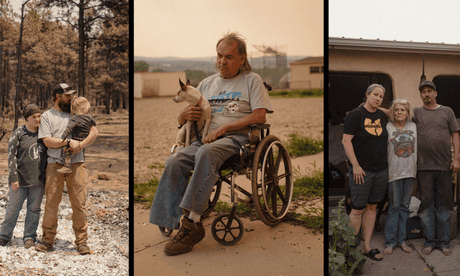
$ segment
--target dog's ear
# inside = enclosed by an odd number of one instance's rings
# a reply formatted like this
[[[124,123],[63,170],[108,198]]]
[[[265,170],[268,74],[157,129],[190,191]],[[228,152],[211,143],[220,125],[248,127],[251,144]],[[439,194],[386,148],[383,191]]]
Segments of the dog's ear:
[[[184,85],[180,79],[179,77],[179,83],[182,91],[188,90],[187,89],[186,85]]]
[[[191,85],[190,82],[190,80],[188,78],[186,85]]]

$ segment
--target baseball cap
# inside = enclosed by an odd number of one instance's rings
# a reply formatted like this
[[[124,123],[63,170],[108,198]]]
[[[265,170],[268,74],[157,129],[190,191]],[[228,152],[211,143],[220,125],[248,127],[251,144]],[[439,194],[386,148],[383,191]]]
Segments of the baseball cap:
[[[69,85],[65,83],[62,83],[57,85],[53,88],[52,95],[55,96],[57,94],[72,94],[76,92],[76,90],[72,90],[72,89]]]
[[[426,80],[422,81],[419,85],[419,89],[420,91],[423,86],[428,86],[432,88],[436,91],[436,87],[434,83],[433,82],[428,80]]]

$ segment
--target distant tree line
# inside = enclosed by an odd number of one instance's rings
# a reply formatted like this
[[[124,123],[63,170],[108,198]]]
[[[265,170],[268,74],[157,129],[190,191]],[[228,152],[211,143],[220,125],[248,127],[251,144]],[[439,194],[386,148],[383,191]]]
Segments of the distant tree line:
[[[0,117],[15,115],[16,119],[21,110],[28,104],[35,103],[43,110],[52,106],[51,91],[56,84],[67,83],[78,91],[79,95],[88,98],[93,106],[100,107],[107,113],[121,109],[128,109],[129,81],[129,0],[22,0],[21,12],[13,11],[9,0],[0,0]]]

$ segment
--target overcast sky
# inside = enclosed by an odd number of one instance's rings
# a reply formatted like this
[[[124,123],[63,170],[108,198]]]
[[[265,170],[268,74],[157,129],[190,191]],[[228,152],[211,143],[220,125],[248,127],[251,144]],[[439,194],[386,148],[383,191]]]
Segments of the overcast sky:
[[[317,0],[205,0],[165,0],[161,1],[143,0],[134,0],[134,56],[159,57],[169,56],[182,57],[206,57],[216,55],[215,47],[218,40],[228,31],[236,31],[245,37],[249,52],[257,50],[251,45],[287,45],[287,55],[322,56],[324,43],[323,28],[323,0]]]
[[[329,0],[329,37],[336,37],[373,39],[407,41],[426,42],[456,44],[460,43],[460,1],[442,0],[435,1],[427,0],[390,0],[380,1],[358,0],[349,1],[339,0]]]

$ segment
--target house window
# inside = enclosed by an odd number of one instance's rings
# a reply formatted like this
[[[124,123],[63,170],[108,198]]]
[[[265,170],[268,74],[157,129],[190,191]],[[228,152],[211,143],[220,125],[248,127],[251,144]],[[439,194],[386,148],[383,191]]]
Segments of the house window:
[[[320,73],[320,67],[318,66],[314,66],[310,67],[310,72],[311,74],[316,73]]]
[[[438,75],[433,78],[433,82],[435,83],[437,92],[436,103],[450,107],[451,107],[455,114],[456,118],[460,118],[460,107],[458,103],[460,99],[460,76],[452,75],[446,76],[448,75]]]
[[[381,106],[388,109],[393,98],[393,85],[390,77],[386,74],[369,72],[359,72],[329,71],[328,86],[328,117],[329,121],[332,125],[341,124],[348,111],[350,111],[359,106],[363,101],[365,97],[365,91],[370,84],[377,83],[381,84],[385,87],[386,91],[384,95],[383,101]]]
[[[321,66],[321,73],[324,73],[324,66]]]

